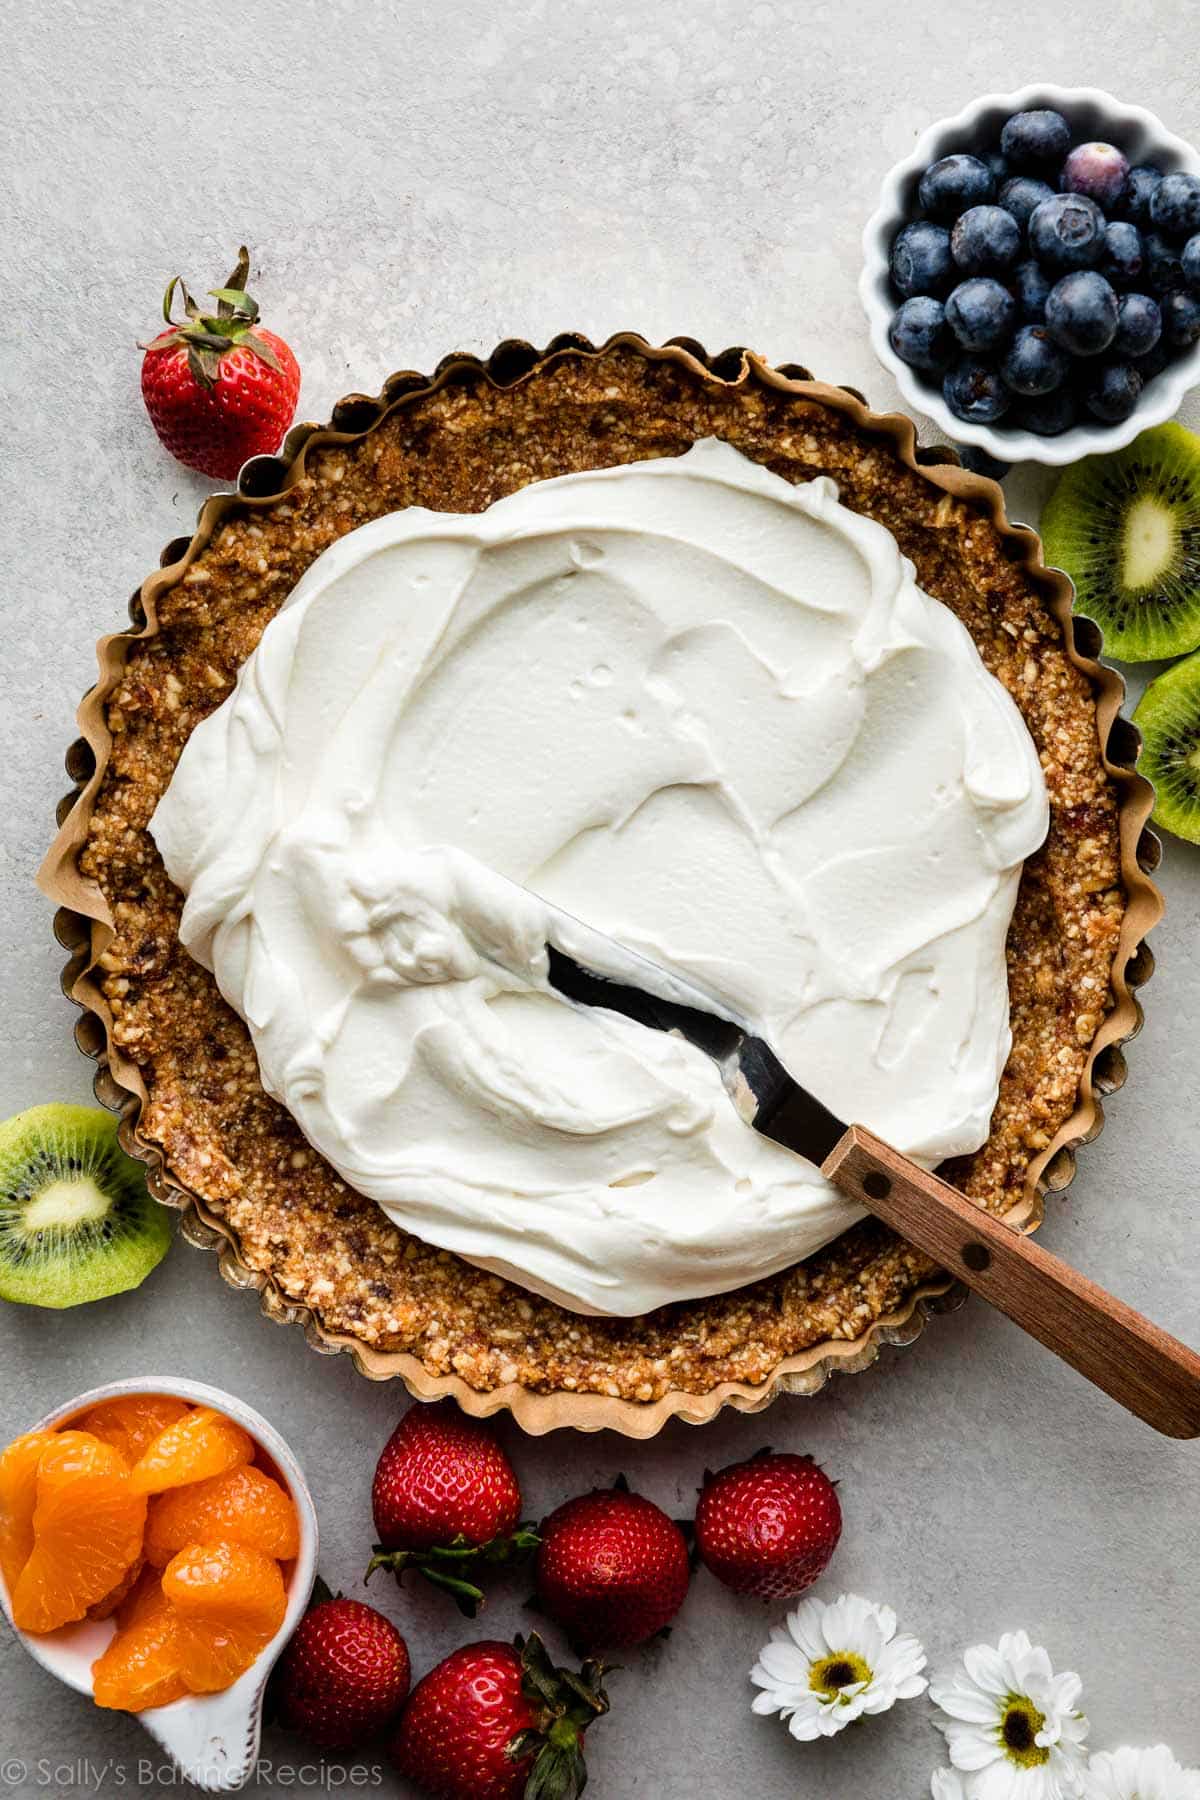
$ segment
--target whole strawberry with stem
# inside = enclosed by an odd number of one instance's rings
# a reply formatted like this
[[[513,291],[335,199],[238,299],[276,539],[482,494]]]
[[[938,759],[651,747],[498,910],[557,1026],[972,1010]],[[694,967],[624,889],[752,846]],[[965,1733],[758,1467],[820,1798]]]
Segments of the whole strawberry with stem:
[[[399,1710],[409,1692],[411,1669],[406,1642],[394,1625],[370,1605],[338,1596],[316,1604],[305,1614],[287,1646],[272,1677],[272,1690],[279,1723],[293,1730],[317,1748],[355,1748],[378,1733]]]
[[[528,1526],[520,1526],[521,1494],[515,1471],[500,1445],[482,1424],[463,1415],[451,1401],[433,1405],[413,1404],[386,1443],[373,1477],[372,1504],[378,1541],[366,1577],[379,1568],[391,1569],[399,1581],[409,1568],[452,1595],[465,1616],[474,1617],[485,1596],[474,1578],[487,1567],[521,1561],[535,1549],[539,1538]]]
[[[542,1524],[536,1568],[537,1599],[544,1611],[565,1630],[573,1644],[588,1649],[599,1646],[632,1647],[658,1634],[670,1623],[683,1603],[690,1581],[690,1555],[682,1530],[656,1505],[619,1481],[612,1489],[595,1491],[564,1503]]]
[[[488,1640],[460,1647],[428,1673],[415,1687],[389,1749],[399,1771],[436,1800],[572,1800],[585,1788],[584,1732],[609,1709],[600,1661],[587,1661],[577,1673],[555,1667],[537,1633],[515,1638],[513,1645]]]
[[[208,291],[216,310],[202,311],[178,275],[168,283],[162,311],[168,329],[146,345],[141,374],[142,396],[158,437],[171,454],[191,468],[218,479],[234,479],[247,458],[275,451],[294,417],[300,385],[300,367],[287,343],[259,323],[259,307],[244,289],[249,273],[249,253],[244,245],[225,287]],[[177,291],[182,299],[185,317],[177,322],[172,314]]]
[[[842,1512],[834,1483],[808,1455],[776,1454],[764,1449],[748,1460],[734,1464],[714,1474],[706,1470],[695,1517],[696,1548],[701,1561],[726,1585],[737,1593],[771,1599],[790,1599],[808,1587],[823,1573],[841,1536]]]

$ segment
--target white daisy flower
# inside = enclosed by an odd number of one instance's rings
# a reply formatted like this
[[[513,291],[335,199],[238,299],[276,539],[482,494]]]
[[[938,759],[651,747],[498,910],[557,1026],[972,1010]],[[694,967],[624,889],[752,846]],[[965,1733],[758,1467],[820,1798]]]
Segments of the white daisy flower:
[[[952,1764],[971,1777],[966,1784],[971,1800],[1070,1800],[1081,1794],[1086,1764],[1085,1740],[1089,1724],[1077,1705],[1082,1683],[1073,1671],[1054,1675],[1046,1650],[1033,1645],[1024,1631],[1003,1636],[998,1646],[976,1645],[965,1653],[962,1666],[930,1681],[930,1696],[948,1718],[935,1721],[946,1737]]]
[[[1083,1790],[1087,1800],[1200,1800],[1200,1769],[1184,1770],[1166,1745],[1160,1744],[1146,1749],[1122,1747],[1115,1751],[1093,1754],[1089,1764]]]
[[[954,1768],[934,1770],[931,1777],[931,1792],[932,1800],[971,1800],[970,1791],[962,1775]]]
[[[915,1637],[898,1633],[894,1610],[846,1593],[830,1603],[809,1597],[788,1614],[783,1626],[774,1627],[751,1673],[751,1680],[764,1691],[753,1698],[754,1713],[783,1715],[793,1736],[802,1742],[832,1736],[861,1716],[883,1713],[899,1699],[913,1698],[925,1691],[925,1652]]]

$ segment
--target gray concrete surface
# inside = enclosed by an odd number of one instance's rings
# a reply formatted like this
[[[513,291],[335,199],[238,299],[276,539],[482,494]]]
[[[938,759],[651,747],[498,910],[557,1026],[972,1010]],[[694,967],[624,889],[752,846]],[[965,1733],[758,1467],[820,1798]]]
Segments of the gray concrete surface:
[[[242,237],[254,247],[257,295],[304,365],[303,416],[323,417],[343,390],[374,390],[393,367],[430,367],[449,349],[635,326],[654,339],[686,331],[714,348],[740,341],[894,401],[868,349],[855,295],[859,232],[884,169],[925,125],[982,92],[1038,77],[1099,85],[1156,109],[1177,132],[1200,138],[1194,35],[1168,0],[1141,7],[836,4],[523,0],[208,2],[200,9],[8,1],[0,127],[4,230],[3,483],[4,832],[0,838],[1,1116],[41,1099],[86,1099],[92,1070],[74,1051],[48,909],[34,891],[77,695],[91,679],[93,639],[122,620],[126,598],[167,539],[187,530],[207,487],[163,456],[140,409],[136,338],[150,333],[166,275],[220,279]],[[1020,1624],[1082,1674],[1097,1746],[1165,1739],[1200,1764],[1195,1674],[1200,1596],[1196,1448],[1160,1441],[974,1304],[868,1374],[750,1421],[729,1415],[701,1434],[677,1425],[650,1446],[586,1437],[527,1442],[503,1425],[534,1513],[620,1469],[675,1514],[688,1508],[701,1471],[769,1443],[813,1451],[841,1481],[847,1528],[828,1583],[891,1601],[937,1660]],[[325,1577],[354,1592],[368,1551],[371,1467],[405,1396],[360,1380],[346,1360],[320,1360],[219,1281],[212,1261],[180,1245],[140,1293],[60,1316],[7,1309],[0,1320],[0,1440],[91,1382],[139,1371],[176,1371],[221,1383],[263,1406],[301,1453],[320,1502]],[[670,1642],[628,1662],[589,1754],[596,1800],[809,1796],[809,1800],[917,1800],[939,1751],[924,1700],[815,1748],[750,1715],[746,1674],[771,1615],[700,1576]],[[1197,1201],[1200,854],[1172,842],[1162,871],[1169,904],[1130,1078],[1068,1196],[1052,1202],[1044,1240],[1181,1334],[1200,1342],[1200,1208]],[[54,1686],[7,1636],[0,1643],[0,1785],[19,1795],[169,1787],[138,1727]],[[466,1634],[457,1617],[424,1595],[377,1590],[424,1669]],[[349,1785],[286,1738],[268,1735],[262,1794]],[[507,1634],[522,1621],[520,1583],[500,1589],[487,1628]],[[1020,473],[1008,483],[1014,513],[1033,517],[1045,486]],[[381,1771],[373,1791],[407,1791]]]

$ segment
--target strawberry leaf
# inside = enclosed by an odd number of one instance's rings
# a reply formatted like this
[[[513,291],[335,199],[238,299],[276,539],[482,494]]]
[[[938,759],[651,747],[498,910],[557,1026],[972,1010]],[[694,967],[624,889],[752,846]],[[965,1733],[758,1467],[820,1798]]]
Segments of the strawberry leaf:
[[[410,1568],[435,1586],[451,1595],[465,1617],[474,1617],[485,1598],[483,1591],[471,1578],[479,1568],[515,1565],[526,1561],[540,1543],[540,1536],[530,1527],[522,1524],[511,1534],[502,1534],[480,1545],[471,1544],[462,1533],[449,1543],[422,1550],[389,1549],[377,1544],[363,1579],[368,1582],[376,1569],[387,1568],[401,1581]]]
[[[219,303],[219,316],[225,318],[239,315],[252,323],[259,315],[258,303],[242,290],[234,288],[216,288],[208,291],[209,296],[217,299]]]
[[[516,1734],[506,1747],[506,1755],[515,1762],[531,1755],[534,1759],[523,1792],[524,1800],[577,1800],[588,1784],[581,1737],[586,1729],[608,1710],[608,1700],[601,1684],[605,1666],[597,1660],[586,1660],[578,1673],[555,1667],[540,1637],[532,1632],[528,1639],[514,1639],[522,1664],[522,1692],[535,1710],[536,1726]]]
[[[238,261],[224,284],[227,288],[241,292],[245,290],[246,282],[249,276],[250,262],[248,248],[244,244],[239,247]]]
[[[238,340],[241,345],[249,349],[272,370],[280,372],[281,366],[274,352],[262,337],[256,333],[248,331],[240,335]]]
[[[203,345],[188,341],[188,364],[191,373],[198,386],[207,391],[212,389],[219,379],[220,369],[220,357],[216,351]]]

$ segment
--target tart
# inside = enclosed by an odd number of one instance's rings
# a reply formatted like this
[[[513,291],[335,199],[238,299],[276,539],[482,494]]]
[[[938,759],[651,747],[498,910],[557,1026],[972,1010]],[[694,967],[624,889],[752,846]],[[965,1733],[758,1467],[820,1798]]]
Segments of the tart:
[[[377,402],[353,395],[337,408],[331,429],[297,428],[282,457],[247,464],[238,493],[208,502],[191,543],[174,543],[133,604],[134,628],[101,645],[101,678],[80,712],[85,735],[67,763],[76,780],[42,883],[63,904],[58,933],[72,951],[65,986],[87,1010],[80,1042],[101,1061],[99,1097],[123,1109],[125,1144],[150,1165],[153,1192],[187,1212],[189,1236],[218,1247],[229,1279],[258,1288],[270,1314],[303,1323],[318,1348],[348,1349],[370,1377],[399,1376],[422,1397],[451,1393],[475,1413],[509,1405],[531,1431],[569,1423],[649,1435],[674,1412],[698,1422],[728,1402],[752,1410],[783,1387],[813,1391],[832,1368],[862,1368],[886,1341],[908,1341],[950,1283],[926,1258],[872,1220],[860,1223],[803,1263],[751,1286],[630,1319],[584,1318],[410,1237],[336,1175],[262,1086],[247,1029],[177,940],[181,898],[164,871],[147,826],[192,729],[224,699],[264,628],[318,554],[353,527],[407,505],[470,513],[535,480],[683,452],[714,436],[793,482],[831,475],[846,506],[887,526],[928,592],[953,610],[1020,709],[1041,757],[1052,814],[1046,845],[1026,863],[1008,941],[1011,1047],[987,1143],[944,1171],[980,1205],[1031,1228],[1040,1218],[1040,1192],[1070,1179],[1073,1147],[1100,1129],[1100,1094],[1124,1078],[1120,1046],[1140,1022],[1135,990],[1152,966],[1142,941],[1161,906],[1148,874],[1158,848],[1144,828],[1151,792],[1133,770],[1137,736],[1118,717],[1121,681],[1094,661],[1099,634],[1070,620],[1070,584],[1041,565],[1035,536],[1007,523],[997,487],[916,446],[910,421],[870,415],[860,397],[738,351],[710,360],[689,341],[656,349],[625,335],[596,350],[579,338],[559,340],[544,354],[507,344],[487,363],[451,357],[432,378],[395,376]]]

